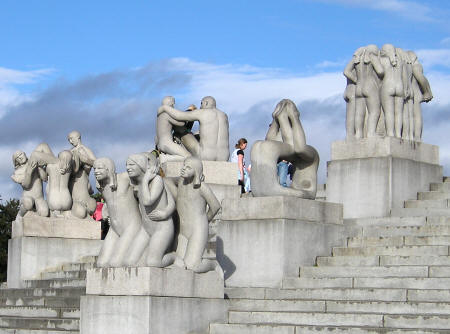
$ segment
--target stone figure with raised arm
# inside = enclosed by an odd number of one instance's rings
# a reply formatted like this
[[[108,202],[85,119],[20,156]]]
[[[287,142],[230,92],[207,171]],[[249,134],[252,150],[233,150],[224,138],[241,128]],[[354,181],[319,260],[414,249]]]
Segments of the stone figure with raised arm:
[[[348,66],[344,72],[348,78],[350,77],[356,84],[355,91],[356,102],[355,109],[355,138],[363,138],[364,117],[367,109],[368,116],[367,123],[367,136],[372,137],[376,136],[376,130],[381,110],[381,106],[379,88],[379,78],[383,77],[384,71],[380,63],[378,56],[379,51],[377,45],[370,45],[359,49],[355,53],[353,60],[355,74],[352,78],[352,73],[348,71]]]
[[[102,246],[97,262],[97,267],[113,267],[136,266],[142,254],[135,242],[137,235],[141,230],[141,217],[137,201],[134,196],[133,191],[128,174],[125,172],[116,175],[114,162],[108,158],[100,158],[95,160],[93,167],[98,190],[102,193],[107,210],[107,215],[103,215],[104,218],[108,218],[110,223],[110,228]],[[149,238],[144,231],[144,239],[147,243]]]
[[[384,75],[381,86],[381,99],[382,105],[385,115],[386,134],[389,136],[401,138],[401,134],[403,121],[403,111],[405,98],[409,95],[407,81],[407,74],[404,65],[404,63],[398,55],[395,47],[390,44],[384,44],[381,50],[380,57],[380,61],[384,69]]]
[[[218,261],[202,258],[204,252],[208,241],[209,223],[217,213],[221,206],[214,194],[208,185],[203,182],[203,170],[202,161],[195,157],[187,157],[184,162],[181,172],[181,177],[174,179],[172,185],[171,190],[176,192],[176,206],[178,214],[180,218],[180,230],[178,238],[177,248],[175,254],[171,254],[174,258],[175,265],[198,273],[202,273],[215,270],[223,277],[223,273]]]
[[[96,207],[96,201],[90,196],[90,192],[92,192],[89,181],[89,175],[94,162],[96,158],[93,152],[81,142],[81,134],[77,131],[72,131],[68,136],[68,140],[73,147],[71,150],[72,155],[80,162],[80,167],[76,171],[74,170],[70,180],[69,187],[72,197],[73,203],[72,212],[75,217],[83,219],[94,212]]]
[[[146,248],[145,260],[146,266],[159,267],[165,267],[173,263],[173,256],[166,253],[174,239],[174,227],[172,215],[175,210],[175,201],[172,195],[168,190],[162,177],[158,174],[160,167],[158,159],[152,154],[148,153],[142,153],[129,156],[126,163],[127,172],[137,198],[142,219],[142,227],[134,242],[138,253],[143,252]]]
[[[72,204],[72,198],[69,189],[69,180],[72,172],[78,171],[79,167],[79,161],[77,156],[73,156],[71,152],[66,150],[59,153],[56,158],[47,144],[42,144],[30,155],[30,161],[37,164],[37,166],[45,168],[48,175],[47,196],[47,200],[51,215],[57,217],[61,217],[70,215]]]
[[[421,108],[420,102],[425,102],[427,103],[432,100],[433,97],[429,83],[427,79],[423,73],[423,68],[417,58],[416,54],[412,51],[407,51],[411,63],[413,76],[412,83],[413,104],[414,134],[414,141],[421,141],[422,132],[423,124]]]
[[[191,155],[189,151],[181,145],[178,144],[173,141],[173,131],[174,127],[182,127],[186,124],[184,122],[175,120],[167,113],[158,113],[157,117],[156,126],[156,141],[155,143],[160,151],[167,154],[172,155],[178,156],[182,159]],[[168,106],[173,108],[175,104],[175,98],[171,96],[165,96],[162,101],[162,106]]]
[[[272,115],[273,120],[266,136],[266,140],[254,142],[251,152],[252,171],[251,176],[252,192],[254,196],[295,196],[308,199],[314,199],[317,191],[317,172],[319,161],[319,156],[316,150],[311,146],[307,145],[304,131],[299,118],[299,112],[292,100],[284,99],[278,103]],[[294,172],[291,187],[284,187],[279,184],[277,174],[277,163],[280,159],[288,161],[292,163],[294,167]]]
[[[207,96],[202,99],[200,109],[185,112],[177,110],[172,107],[163,104],[158,111],[158,115],[165,112],[175,120],[187,122],[198,121],[200,138],[199,142],[195,140],[186,141],[185,145],[189,152],[202,160],[217,161],[228,161],[229,155],[229,125],[227,115],[223,112],[216,108],[216,102],[213,97]],[[190,133],[190,138],[194,137]]]
[[[29,211],[35,211],[39,215],[45,217],[49,216],[49,208],[43,194],[43,181],[47,181],[47,174],[43,168],[38,166],[37,161],[30,161],[24,151],[16,151],[13,155],[14,172],[11,177],[13,181],[21,185],[23,189],[22,195],[20,201],[19,211],[16,220],[22,220],[23,216]]]

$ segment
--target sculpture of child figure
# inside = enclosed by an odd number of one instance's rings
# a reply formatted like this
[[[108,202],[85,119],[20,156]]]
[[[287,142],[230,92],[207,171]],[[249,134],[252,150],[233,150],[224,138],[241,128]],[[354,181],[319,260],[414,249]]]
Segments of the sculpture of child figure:
[[[219,210],[221,206],[214,194],[208,185],[203,182],[203,168],[201,160],[195,157],[189,157],[184,160],[184,164],[181,170],[181,177],[176,180],[177,184],[177,188],[173,182],[173,191],[177,193],[176,199],[177,209],[180,219],[180,230],[176,252],[174,255],[173,253],[175,265],[198,273],[202,273],[215,270],[223,277],[223,273],[221,268],[217,261],[202,258],[208,239],[208,225]],[[209,210],[206,210],[208,204]]]
[[[165,254],[174,239],[174,227],[172,215],[175,210],[175,201],[170,192],[167,188],[162,177],[158,174],[160,167],[158,159],[152,154],[148,153],[142,153],[129,156],[126,163],[126,167],[134,193],[139,203],[139,207],[142,219],[142,227],[136,238],[134,247],[142,253],[147,248],[145,258],[145,262],[147,266],[158,267],[165,267],[173,263],[173,257],[169,254]]]

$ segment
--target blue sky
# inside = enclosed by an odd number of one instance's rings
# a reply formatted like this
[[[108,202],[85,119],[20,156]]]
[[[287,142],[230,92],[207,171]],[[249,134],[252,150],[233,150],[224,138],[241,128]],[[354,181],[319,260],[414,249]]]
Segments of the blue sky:
[[[340,0],[244,1],[213,2],[209,1],[134,1],[130,2],[106,1],[42,1],[1,1],[0,6],[0,33],[3,46],[0,58],[0,193],[2,198],[19,197],[20,187],[8,179],[13,170],[11,156],[16,149],[23,149],[29,154],[39,142],[47,141],[56,152],[69,147],[65,137],[73,128],[81,131],[84,143],[93,148],[97,156],[111,156],[121,171],[127,155],[152,148],[154,133],[154,113],[163,96],[174,95],[180,109],[192,103],[198,104],[202,96],[211,95],[216,96],[218,107],[230,115],[231,141],[243,136],[252,141],[263,138],[275,104],[281,98],[289,98],[298,104],[309,143],[317,148],[321,156],[320,179],[325,182],[325,169],[331,142],[345,137],[345,103],[342,98],[345,82],[342,71],[354,50],[363,45],[391,43],[398,47],[416,51],[430,81],[435,99],[424,107],[424,142],[440,145],[442,165],[450,165],[450,146],[447,142],[450,129],[450,1],[429,1],[383,0],[373,1]]]

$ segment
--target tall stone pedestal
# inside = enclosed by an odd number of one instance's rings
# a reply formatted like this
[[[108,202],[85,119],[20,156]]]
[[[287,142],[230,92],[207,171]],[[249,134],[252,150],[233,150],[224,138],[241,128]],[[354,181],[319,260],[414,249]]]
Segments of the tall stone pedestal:
[[[342,219],[342,205],[290,197],[279,196],[275,197],[241,198],[237,200],[225,199],[222,203],[222,218],[218,225],[217,244],[217,258],[225,273],[225,285],[231,287],[281,287],[283,278],[299,276],[299,266],[309,266],[313,265],[317,256],[328,256],[332,247],[342,245],[344,241]]]
[[[404,201],[408,199],[415,199],[419,191],[427,191],[430,183],[442,181],[442,168],[439,164],[439,147],[432,145],[390,137],[367,138],[355,141],[341,141],[332,143],[331,159],[328,163],[328,175],[326,191],[328,201],[336,203],[342,203],[344,207],[343,218],[380,217],[389,216],[392,208],[399,208],[404,206]]]
[[[116,334],[131,333],[135,334],[200,333],[206,333],[210,322],[227,322],[228,302],[224,298],[224,287],[223,280],[215,271],[197,275],[191,271],[175,268],[158,268],[141,267],[137,268],[106,268],[89,269],[87,275],[87,295],[81,298],[81,334],[96,334],[101,333]]]
[[[12,238],[8,243],[8,259],[7,282],[8,288],[21,288],[25,286],[23,280],[40,279],[40,274],[46,270],[57,267],[63,264],[76,262],[85,256],[98,256],[101,246],[101,224],[91,219],[82,220],[78,219],[48,218],[40,217],[32,213],[28,213],[21,222],[15,221],[12,226]]]

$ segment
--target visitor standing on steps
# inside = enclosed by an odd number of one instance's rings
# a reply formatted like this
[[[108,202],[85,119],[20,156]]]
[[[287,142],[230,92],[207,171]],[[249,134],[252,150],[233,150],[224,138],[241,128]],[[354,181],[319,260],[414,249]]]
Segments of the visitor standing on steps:
[[[244,151],[247,146],[247,140],[244,138],[240,138],[236,145],[235,144],[235,149],[231,155],[230,162],[238,162],[238,183],[241,187],[241,192],[246,193],[250,191],[250,180],[246,166],[245,161],[244,155]]]

